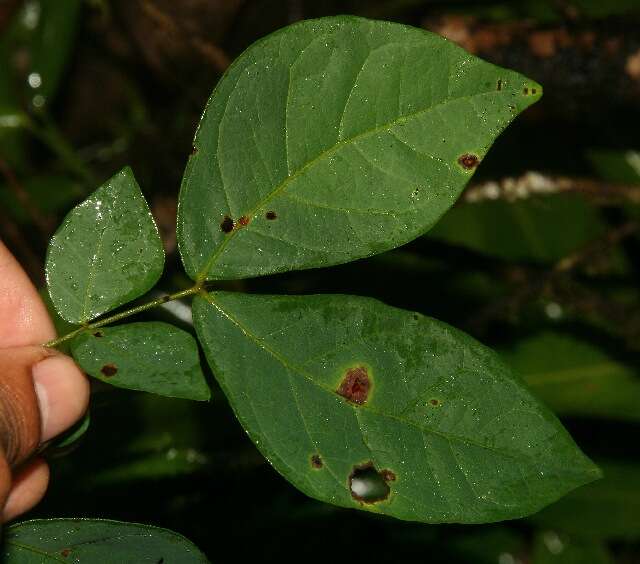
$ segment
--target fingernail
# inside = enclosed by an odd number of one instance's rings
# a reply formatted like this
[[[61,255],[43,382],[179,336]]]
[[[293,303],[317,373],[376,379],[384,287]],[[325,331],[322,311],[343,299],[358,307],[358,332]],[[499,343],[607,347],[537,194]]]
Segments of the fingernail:
[[[50,410],[50,403],[46,384],[44,382],[46,379],[49,368],[47,363],[50,363],[50,359],[46,359],[33,366],[32,371],[34,386],[40,412],[41,428],[41,440],[43,441],[47,440],[44,436]]]

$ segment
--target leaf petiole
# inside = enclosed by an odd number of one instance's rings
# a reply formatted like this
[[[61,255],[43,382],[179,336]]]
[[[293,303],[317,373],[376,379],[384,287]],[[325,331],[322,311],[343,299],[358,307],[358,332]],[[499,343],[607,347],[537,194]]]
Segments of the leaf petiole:
[[[151,301],[113,315],[89,324],[86,324],[63,336],[45,343],[44,346],[53,348],[57,347],[62,343],[75,337],[84,331],[88,331],[102,327],[139,313],[155,308],[165,303],[193,295],[199,292],[202,288],[202,284],[197,284],[192,287],[175,293],[166,295]]]

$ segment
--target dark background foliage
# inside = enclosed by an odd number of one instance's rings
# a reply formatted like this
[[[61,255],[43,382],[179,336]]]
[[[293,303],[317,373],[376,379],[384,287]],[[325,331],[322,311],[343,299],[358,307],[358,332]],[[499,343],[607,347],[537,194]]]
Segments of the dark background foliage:
[[[584,488],[530,519],[486,526],[416,525],[344,510],[307,499],[275,473],[247,439],[214,381],[214,400],[205,405],[94,386],[89,432],[69,452],[51,451],[53,474],[51,492],[31,516],[98,516],[160,525],[181,532],[199,545],[214,561],[289,558],[307,562],[340,558],[401,562],[587,563],[640,561],[640,377],[637,365],[640,354],[640,138],[640,7],[637,0],[531,0],[518,2],[399,0],[360,1],[262,0],[0,0],[0,235],[40,286],[46,243],[68,209],[127,163],[132,166],[160,226],[169,264],[159,287],[167,292],[187,286],[177,253],[174,229],[177,193],[198,118],[214,85],[231,61],[255,39],[299,19],[346,13],[399,21],[438,32],[489,61],[516,69],[544,85],[546,95],[498,139],[459,203],[431,233],[398,250],[344,266],[223,284],[235,290],[266,293],[348,293],[370,296],[447,321],[501,351],[522,372],[534,391],[556,410],[583,449],[603,467],[606,479]],[[166,308],[152,315],[189,328],[184,311]]]

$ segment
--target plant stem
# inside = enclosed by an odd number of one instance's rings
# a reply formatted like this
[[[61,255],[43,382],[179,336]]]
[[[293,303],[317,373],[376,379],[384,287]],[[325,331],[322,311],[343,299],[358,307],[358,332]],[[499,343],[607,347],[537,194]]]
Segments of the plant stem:
[[[62,343],[75,337],[84,331],[90,331],[118,321],[131,316],[159,306],[170,301],[196,294],[201,290],[202,284],[197,284],[192,287],[172,294],[163,296],[152,301],[132,308],[103,319],[97,321],[93,323],[84,325],[73,331],[63,336],[48,342],[43,346],[50,347],[56,347]]]

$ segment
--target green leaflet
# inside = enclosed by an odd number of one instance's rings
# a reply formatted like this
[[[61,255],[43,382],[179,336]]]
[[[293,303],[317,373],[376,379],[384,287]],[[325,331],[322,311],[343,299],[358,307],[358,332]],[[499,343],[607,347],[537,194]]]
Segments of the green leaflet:
[[[538,402],[492,351],[452,327],[421,315],[392,308],[371,299],[346,296],[255,296],[218,292],[198,297],[194,303],[194,323],[209,362],[243,426],[274,467],[302,491],[315,498],[342,506],[366,509],[403,519],[430,522],[480,523],[520,517],[537,511],[576,487],[600,477],[599,471],[580,451],[551,412]],[[384,481],[378,502],[363,502],[360,488],[363,471]]]
[[[638,371],[607,355],[600,349],[587,342],[564,333],[547,331],[520,341],[512,350],[504,351],[503,356],[508,363],[523,376],[525,381],[535,394],[542,399],[560,415],[592,416],[605,418],[640,421],[640,379]]]
[[[210,392],[200,366],[197,344],[190,334],[169,324],[158,322],[143,322],[103,328],[83,333],[72,342],[71,351],[73,356],[79,364],[88,374],[114,386],[130,389],[145,391],[165,396],[197,400],[209,400]]]
[[[234,279],[348,262],[404,244],[429,229],[454,202],[495,139],[517,114],[540,98],[541,87],[517,73],[488,64],[438,36],[419,29],[388,22],[341,16],[301,22],[283,29],[254,44],[234,62],[212,94],[201,121],[183,180],[179,202],[178,240],[185,269],[193,279]]]
[[[98,519],[79,519],[69,519],[33,520],[15,524],[7,528],[2,549],[3,562],[7,564],[38,564],[68,562],[111,564],[134,563],[155,563],[206,564],[208,561],[204,554],[192,543],[182,536],[166,529],[145,525]]]
[[[52,301],[62,318],[72,323],[84,323],[140,296],[153,287],[162,274],[164,262],[164,252],[157,228],[131,169],[127,167],[117,174],[71,211],[50,241],[46,263],[47,284]]]

